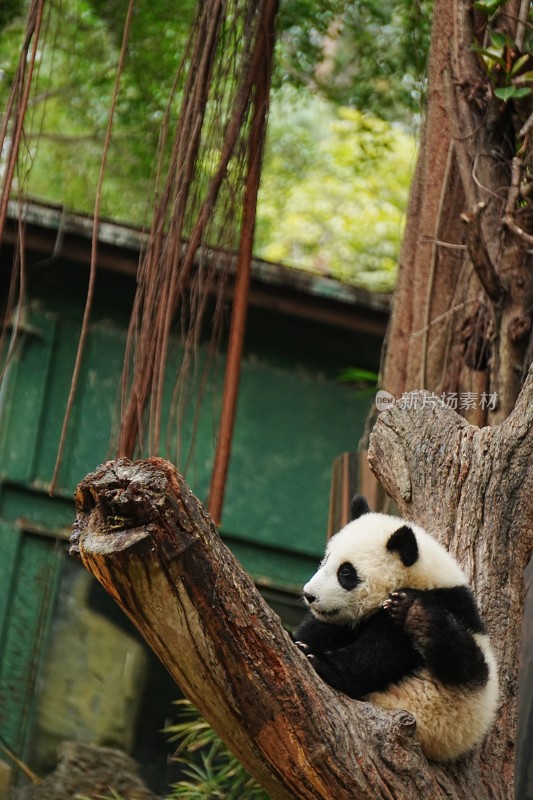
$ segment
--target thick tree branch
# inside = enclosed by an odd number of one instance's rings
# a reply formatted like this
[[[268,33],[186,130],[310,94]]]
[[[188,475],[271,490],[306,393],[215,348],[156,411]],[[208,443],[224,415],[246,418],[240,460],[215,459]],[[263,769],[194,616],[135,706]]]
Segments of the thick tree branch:
[[[106,463],[80,483],[76,495],[78,514],[72,538],[72,551],[97,578],[130,617],[182,689],[247,768],[263,784],[274,800],[306,800],[406,798],[506,798],[500,781],[480,795],[479,765],[476,757],[446,768],[430,765],[419,751],[412,718],[404,713],[389,714],[367,703],[356,702],[324,685],[281,627],[277,616],[265,605],[251,581],[219,538],[211,520],[171,464],[158,458],[140,462],[124,460]]]

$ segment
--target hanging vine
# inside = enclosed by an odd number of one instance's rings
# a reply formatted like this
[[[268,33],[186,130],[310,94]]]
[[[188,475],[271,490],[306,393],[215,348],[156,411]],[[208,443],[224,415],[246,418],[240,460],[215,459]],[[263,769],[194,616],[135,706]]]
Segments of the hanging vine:
[[[137,451],[159,452],[163,426],[163,397],[173,325],[180,320],[183,354],[174,392],[177,404],[169,420],[178,422],[166,441],[179,434],[190,373],[190,356],[196,348],[210,299],[214,297],[213,341],[220,337],[223,305],[233,261],[231,253],[238,250],[236,305],[246,304],[247,282],[241,278],[249,268],[268,103],[277,1],[273,0],[251,3],[247,0],[218,0],[200,3],[184,61],[185,85],[167,175],[159,192],[148,242],[139,270],[138,287],[130,326],[124,370],[118,454],[130,457]],[[234,371],[226,378],[226,392],[233,392],[239,375]],[[227,405],[224,419],[231,428],[232,409]],[[162,131],[170,130],[169,110]],[[224,479],[213,494],[223,492]],[[242,340],[243,322],[241,318],[238,337]],[[164,140],[159,151],[165,152]]]
[[[165,453],[185,468],[188,454],[182,455],[181,433],[197,367],[195,356],[209,321],[208,358],[200,378],[200,393],[222,333],[226,307],[234,274],[236,286],[228,373],[226,377],[217,473],[212,495],[220,506],[229,456],[246,309],[256,207],[268,110],[277,0],[199,0],[194,21],[169,97],[160,130],[150,224],[138,269],[137,289],[130,321],[113,446],[120,455]],[[13,195],[14,177],[22,170],[21,146],[31,133],[33,143],[39,138],[29,109],[39,67],[38,47],[54,48],[54,32],[47,36],[44,0],[32,0],[17,71],[0,128],[0,151],[6,152],[3,185],[0,195],[0,239],[6,218],[8,202]],[[50,491],[58,481],[87,340],[97,273],[100,208],[117,106],[121,98],[121,79],[128,54],[131,23],[135,12],[135,0],[129,0],[110,104],[94,200],[91,257],[86,305]],[[17,321],[24,298],[23,182],[19,177],[20,236],[2,337],[13,328],[11,351],[16,340]],[[163,406],[169,384],[174,386],[170,408]],[[202,398],[195,396],[196,416]]]

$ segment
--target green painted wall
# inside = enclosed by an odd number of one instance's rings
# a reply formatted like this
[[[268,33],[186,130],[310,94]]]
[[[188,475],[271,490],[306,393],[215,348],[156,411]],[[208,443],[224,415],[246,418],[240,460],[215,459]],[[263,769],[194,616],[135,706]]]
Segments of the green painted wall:
[[[303,556],[303,570],[295,572],[291,562],[292,584],[299,585],[311,567],[305,556],[315,559],[322,553],[327,520],[331,461],[340,451],[356,449],[370,400],[335,378],[344,364],[322,364],[309,340],[306,360],[305,343],[292,344],[299,331],[293,327],[282,351],[269,352],[267,324],[248,345],[243,363],[235,435],[221,531],[235,539]],[[70,298],[67,289],[57,294],[44,287],[28,306],[23,334],[0,397],[0,478],[46,493],[51,479],[78,339],[81,297]],[[107,308],[96,305],[57,491],[58,497],[71,497],[77,482],[102,461],[114,455],[108,440],[121,369],[127,319],[125,309],[116,311],[113,318],[106,316]],[[187,479],[201,500],[207,497],[223,374],[223,358],[207,382],[199,419],[195,452],[186,469]],[[194,401],[185,418],[180,469],[185,470],[194,414]],[[267,565],[247,563],[248,568],[275,579],[270,558]],[[175,460],[175,451],[160,453]]]

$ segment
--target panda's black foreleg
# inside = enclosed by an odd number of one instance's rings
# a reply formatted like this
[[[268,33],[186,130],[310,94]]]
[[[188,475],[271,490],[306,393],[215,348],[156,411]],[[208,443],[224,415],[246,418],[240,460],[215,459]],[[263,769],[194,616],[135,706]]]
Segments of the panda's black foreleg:
[[[353,627],[334,625],[319,621],[309,612],[308,612],[300,624],[290,636],[297,645],[304,644],[306,646],[300,648],[305,652],[312,653],[328,651],[333,651],[352,643],[354,639],[354,634]]]
[[[397,626],[403,629],[411,638],[415,647],[422,654],[424,661],[436,677],[444,683],[452,685],[483,685],[488,677],[488,667],[483,654],[472,633],[483,633],[476,607],[463,612],[465,599],[460,597],[461,605],[456,608],[454,603],[443,603],[442,593],[437,590],[418,591],[409,589],[401,589],[390,594],[383,607]]]
[[[361,698],[373,691],[384,688],[393,680],[390,674],[380,675],[380,669],[375,664],[390,663],[390,653],[364,653],[356,646],[349,646],[336,651],[321,653],[312,653],[305,643],[299,642],[298,645],[307,657],[317,674],[330,686],[354,698]],[[373,664],[372,655],[378,660]]]
[[[370,618],[356,627],[338,626],[320,622],[308,616],[293,635],[297,644],[322,679],[331,686],[355,698],[360,698],[372,692],[382,690],[422,665],[422,658],[413,646],[410,638],[399,625],[394,624],[384,610],[380,610]]]

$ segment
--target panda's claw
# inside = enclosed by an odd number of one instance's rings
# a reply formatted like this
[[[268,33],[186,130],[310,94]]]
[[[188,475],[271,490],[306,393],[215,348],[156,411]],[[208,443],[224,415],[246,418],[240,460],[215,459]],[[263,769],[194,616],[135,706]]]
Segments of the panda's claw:
[[[413,598],[409,592],[401,590],[397,590],[390,593],[388,597],[382,604],[382,608],[387,611],[393,621],[399,624],[403,624],[405,620],[408,611],[412,603]]]
[[[309,646],[305,643],[301,641],[295,641],[296,646],[304,653],[309,650]]]

